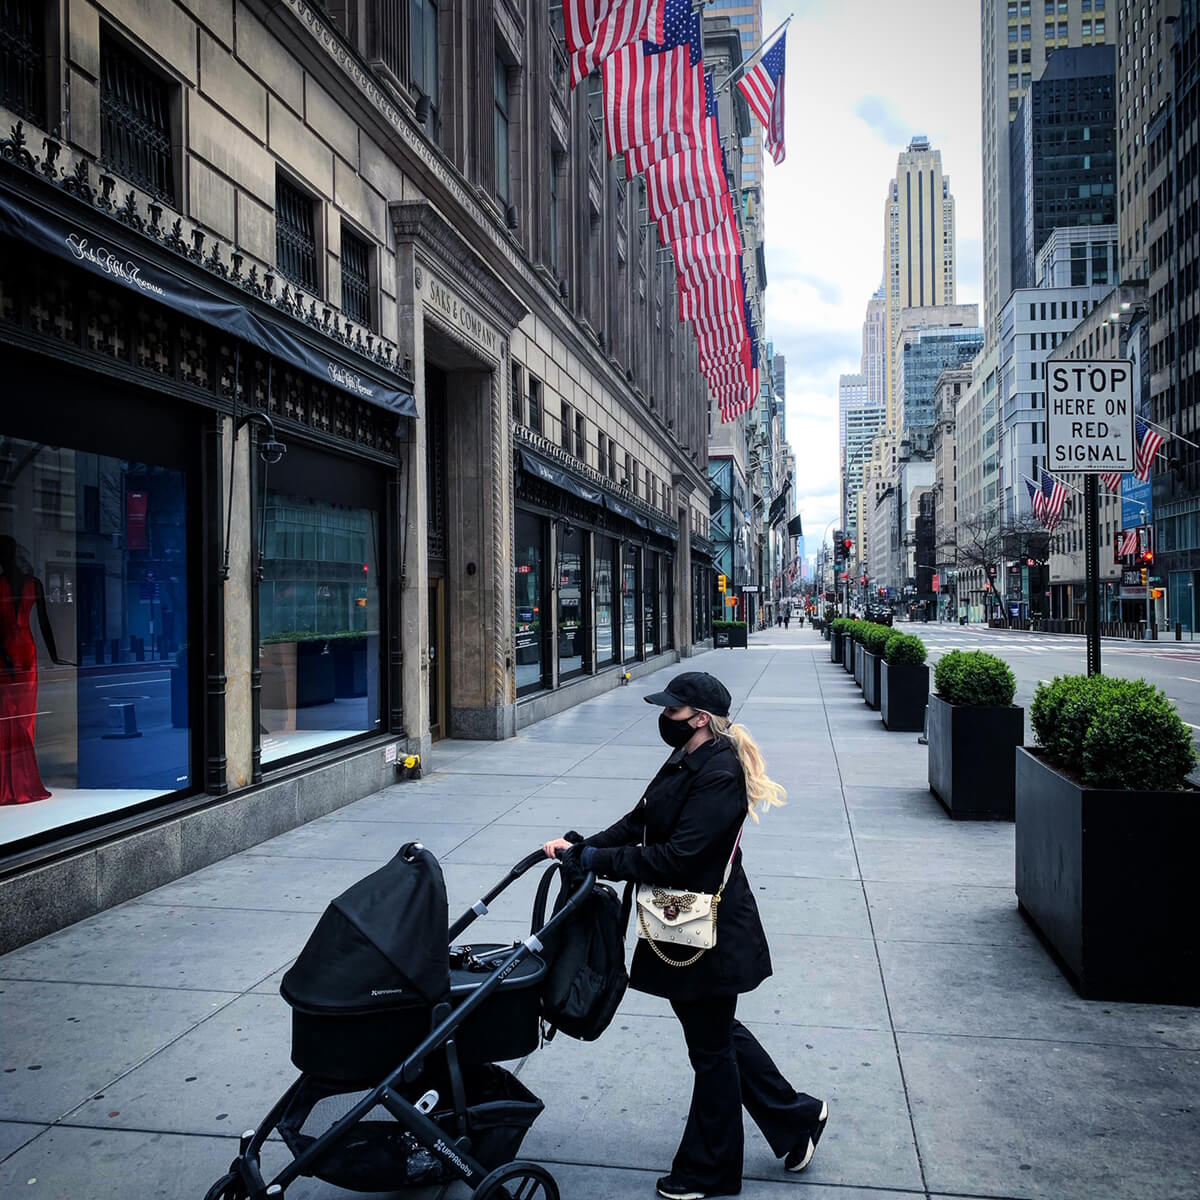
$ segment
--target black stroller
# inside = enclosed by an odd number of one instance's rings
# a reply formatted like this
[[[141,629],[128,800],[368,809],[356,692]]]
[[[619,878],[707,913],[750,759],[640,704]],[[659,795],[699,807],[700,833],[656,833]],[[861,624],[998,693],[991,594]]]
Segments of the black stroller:
[[[209,1189],[205,1200],[260,1200],[281,1196],[298,1177],[311,1176],[355,1191],[381,1191],[461,1180],[473,1188],[472,1200],[559,1200],[552,1174],[538,1163],[515,1160],[522,1138],[544,1105],[497,1062],[522,1057],[538,1047],[540,986],[547,969],[543,953],[595,885],[590,872],[545,925],[514,946],[452,944],[512,882],[546,858],[540,849],[516,864],[498,884],[449,926],[444,880],[437,859],[418,843],[409,843],[388,863],[331,902],[280,987],[292,1010],[292,1062],[302,1072],[257,1129],[247,1131],[229,1171]],[[260,1152],[276,1129],[294,1157],[269,1181],[263,1174]]]

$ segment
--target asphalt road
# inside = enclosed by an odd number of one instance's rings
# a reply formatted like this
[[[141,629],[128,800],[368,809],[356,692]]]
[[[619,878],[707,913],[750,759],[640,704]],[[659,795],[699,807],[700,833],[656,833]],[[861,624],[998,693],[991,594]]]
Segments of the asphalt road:
[[[1029,708],[1038,684],[1059,675],[1086,674],[1086,645],[1084,636],[1032,633],[936,623],[900,622],[896,628],[920,636],[927,646],[931,667],[946,653],[954,649],[983,649],[1005,660],[1013,671],[1018,685],[1014,702],[1025,708],[1027,740],[1033,740],[1029,724]],[[1166,640],[1147,642],[1101,639],[1101,669],[1104,674],[1131,679],[1142,678],[1162,689],[1175,705],[1182,719],[1191,727],[1200,748],[1200,643]]]

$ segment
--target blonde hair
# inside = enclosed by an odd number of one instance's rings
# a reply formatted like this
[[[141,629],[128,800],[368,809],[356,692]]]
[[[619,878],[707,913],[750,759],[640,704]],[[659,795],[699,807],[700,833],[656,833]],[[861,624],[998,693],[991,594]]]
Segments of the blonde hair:
[[[765,811],[786,804],[787,791],[783,786],[770,779],[766,773],[764,760],[760,749],[745,726],[732,723],[729,718],[709,713],[711,728],[716,736],[728,739],[732,744],[743,769],[745,778],[748,804],[748,815],[757,824],[759,820],[755,809]]]

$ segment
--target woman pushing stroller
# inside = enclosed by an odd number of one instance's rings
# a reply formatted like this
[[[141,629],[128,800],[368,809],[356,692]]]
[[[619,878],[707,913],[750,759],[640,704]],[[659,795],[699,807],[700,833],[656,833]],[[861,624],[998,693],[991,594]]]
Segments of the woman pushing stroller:
[[[560,857],[566,874],[590,870],[605,878],[691,889],[718,898],[715,945],[697,956],[682,947],[639,938],[630,973],[630,987],[667,999],[681,1024],[695,1078],[690,1107],[670,1174],[657,1181],[658,1194],[671,1200],[694,1200],[739,1194],[742,1180],[743,1127],[738,1097],[789,1172],[808,1166],[829,1114],[825,1102],[794,1090],[752,1034],[735,1018],[737,995],[754,990],[772,971],[766,938],[742,863],[740,837],[745,818],[785,802],[786,791],[767,777],[759,749],[744,727],[729,722],[730,693],[718,679],[704,672],[684,672],[646,701],[662,707],[658,731],[672,751],[635,808],[607,829],[575,843],[563,837],[545,844],[546,855]]]

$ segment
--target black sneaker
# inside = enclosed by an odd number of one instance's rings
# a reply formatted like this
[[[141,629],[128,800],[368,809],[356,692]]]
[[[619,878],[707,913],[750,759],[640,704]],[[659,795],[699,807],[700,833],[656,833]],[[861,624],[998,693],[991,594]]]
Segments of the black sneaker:
[[[828,1104],[822,1101],[821,1109],[816,1122],[806,1131],[793,1149],[786,1156],[784,1162],[785,1169],[790,1172],[798,1172],[804,1170],[811,1161],[828,1119]]]
[[[679,1181],[674,1176],[668,1175],[657,1180],[656,1184],[658,1195],[669,1200],[705,1200],[709,1197],[731,1196],[739,1194],[740,1188],[734,1191],[702,1189]]]

